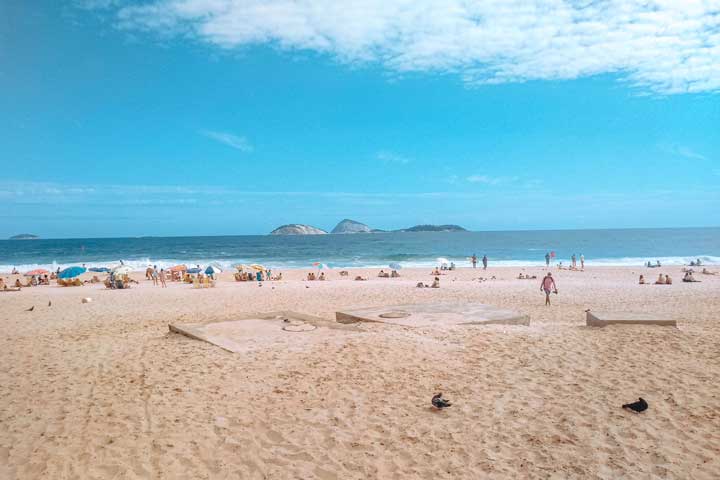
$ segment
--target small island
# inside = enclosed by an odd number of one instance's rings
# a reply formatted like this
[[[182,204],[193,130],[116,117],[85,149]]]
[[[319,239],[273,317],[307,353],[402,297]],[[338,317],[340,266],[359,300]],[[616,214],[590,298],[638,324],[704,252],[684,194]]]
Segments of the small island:
[[[458,225],[454,225],[450,224],[446,225],[431,225],[428,224],[424,225],[418,225],[405,229],[396,230],[399,232],[466,232],[466,229]]]
[[[19,234],[11,237],[8,239],[13,240],[32,240],[39,239],[39,237],[38,236],[33,234],[23,233],[24,234]]]
[[[269,235],[320,235],[327,234],[327,232],[323,230],[309,225],[299,224],[286,224],[288,225],[283,225],[273,230]]]

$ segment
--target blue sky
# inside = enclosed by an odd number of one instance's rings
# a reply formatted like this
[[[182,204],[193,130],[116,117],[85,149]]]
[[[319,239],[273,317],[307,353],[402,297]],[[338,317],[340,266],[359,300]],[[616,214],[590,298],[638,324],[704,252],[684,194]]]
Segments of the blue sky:
[[[720,203],[720,15],[695,2],[667,2],[663,8],[627,7],[623,14],[614,2],[599,2],[580,9],[578,3],[546,0],[445,4],[440,9],[435,2],[313,2],[206,0],[153,0],[140,4],[119,0],[90,0],[70,2],[11,0],[0,5],[0,160],[4,166],[0,182],[0,238],[26,231],[48,237],[227,234],[265,233],[283,223],[306,223],[330,230],[342,218],[353,218],[378,228],[398,228],[420,223],[458,223],[472,230],[579,228],[718,226]]]

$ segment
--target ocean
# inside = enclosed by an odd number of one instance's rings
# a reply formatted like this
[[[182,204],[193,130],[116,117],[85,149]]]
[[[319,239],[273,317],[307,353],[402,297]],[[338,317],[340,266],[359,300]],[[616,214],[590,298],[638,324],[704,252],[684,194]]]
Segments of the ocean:
[[[468,265],[470,255],[488,256],[491,266],[525,266],[544,265],[546,252],[555,251],[557,261],[569,262],[572,254],[583,254],[588,265],[622,266],[640,266],[649,260],[668,265],[682,265],[699,258],[706,264],[720,264],[720,228],[583,230],[385,233],[307,236],[234,236],[111,238],[12,240],[0,241],[0,272],[8,272],[14,267],[21,271],[38,268],[55,269],[72,265],[109,266],[118,264],[120,260],[140,270],[151,264],[163,267],[184,263],[188,265],[216,263],[227,268],[239,263],[259,263],[275,269],[293,269],[312,268],[313,262],[322,262],[333,268],[373,267],[387,268],[389,263],[399,263],[405,267],[430,267],[438,264],[438,258],[445,258],[461,266]]]

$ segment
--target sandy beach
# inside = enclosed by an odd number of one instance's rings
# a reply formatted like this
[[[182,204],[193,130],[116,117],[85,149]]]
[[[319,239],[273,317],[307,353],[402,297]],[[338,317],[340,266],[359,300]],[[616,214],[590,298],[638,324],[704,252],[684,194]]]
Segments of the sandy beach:
[[[430,270],[403,270],[401,279],[378,279],[375,271],[352,270],[348,279],[331,270],[326,282],[303,282],[306,271],[284,271],[284,281],[236,283],[224,272],[216,288],[200,289],[173,283],[165,290],[135,274],[140,283],[129,290],[106,290],[102,284],[63,288],[53,285],[0,294],[0,322],[3,332],[0,377],[0,478],[167,479],[232,478],[254,479],[479,478],[648,478],[717,479],[720,475],[720,276],[697,275],[701,283],[682,283],[680,267],[658,269],[589,267],[583,272],[553,270],[560,291],[545,308],[539,286],[544,270],[536,268],[459,269],[441,277],[441,289],[417,289],[417,281],[431,282]],[[332,320],[337,309],[441,301],[474,301],[514,310],[531,316],[531,326],[495,326],[410,327],[365,323],[317,337],[296,349],[255,339],[257,348],[240,355],[168,331],[168,323],[230,320],[258,312],[292,310]],[[586,327],[584,309],[662,313],[679,319],[679,328],[642,326]],[[640,272],[653,282],[660,270],[673,276],[673,286],[637,285]],[[432,410],[429,398],[440,391],[455,404],[442,411]],[[619,407],[642,396],[651,407],[638,415]],[[519,272],[538,276],[537,280],[516,280]],[[367,282],[352,281],[355,275],[370,276]]]

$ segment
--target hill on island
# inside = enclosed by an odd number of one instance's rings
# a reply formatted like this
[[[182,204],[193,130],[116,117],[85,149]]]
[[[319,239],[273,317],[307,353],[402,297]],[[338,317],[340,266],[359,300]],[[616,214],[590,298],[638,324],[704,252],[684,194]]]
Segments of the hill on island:
[[[327,232],[323,230],[309,225],[299,224],[286,224],[288,225],[283,225],[273,230],[269,235],[318,235],[327,234]]]
[[[344,234],[365,233],[369,233],[373,231],[366,225],[362,223],[352,220],[348,219],[344,219],[335,226],[331,233],[336,234]]]
[[[11,237],[8,239],[13,240],[31,240],[40,238],[38,236],[33,234],[23,233],[24,234],[19,234]]]

